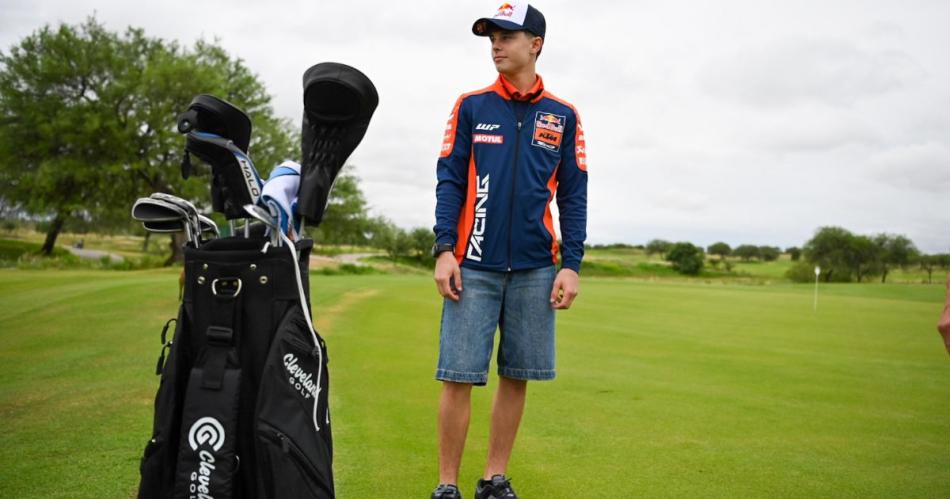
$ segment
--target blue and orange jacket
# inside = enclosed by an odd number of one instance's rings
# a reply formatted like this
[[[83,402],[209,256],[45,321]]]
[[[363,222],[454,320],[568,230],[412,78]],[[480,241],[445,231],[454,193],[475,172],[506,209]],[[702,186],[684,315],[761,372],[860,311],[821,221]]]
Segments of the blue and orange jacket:
[[[579,272],[586,236],[587,194],[587,168],[584,135],[580,119],[574,107],[546,91],[539,75],[533,88],[523,95],[500,74],[495,83],[484,89],[464,94],[457,100],[448,121],[437,167],[435,242],[455,245],[455,256],[461,266],[475,269],[501,271],[532,269],[558,263],[558,244],[549,203],[557,197],[562,243],[562,266]]]

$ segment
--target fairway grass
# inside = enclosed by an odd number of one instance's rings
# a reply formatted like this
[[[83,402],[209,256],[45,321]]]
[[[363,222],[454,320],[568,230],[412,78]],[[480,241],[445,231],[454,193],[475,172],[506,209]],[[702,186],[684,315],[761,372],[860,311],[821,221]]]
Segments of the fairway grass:
[[[558,377],[554,382],[530,383],[527,408],[509,470],[515,489],[526,499],[636,497],[932,497],[950,495],[950,361],[935,330],[944,288],[937,285],[822,285],[817,314],[812,309],[813,285],[745,285],[583,278],[576,307],[558,313]],[[0,271],[0,497],[131,497],[136,492],[140,454],[150,434],[160,328],[177,310],[177,271]],[[440,384],[434,380],[441,302],[428,275],[372,275],[364,276],[314,276],[311,283],[316,325],[328,342],[337,491],[340,498],[426,498],[437,481],[435,418]],[[470,497],[485,460],[491,397],[498,380],[492,375],[488,387],[473,389],[472,421],[460,476],[463,495]]]

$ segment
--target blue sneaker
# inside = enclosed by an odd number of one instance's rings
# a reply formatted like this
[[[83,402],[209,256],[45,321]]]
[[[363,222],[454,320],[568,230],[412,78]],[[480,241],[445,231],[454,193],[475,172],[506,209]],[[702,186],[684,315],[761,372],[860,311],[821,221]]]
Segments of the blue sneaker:
[[[503,475],[493,475],[491,480],[487,480],[479,479],[477,483],[475,495],[477,499],[519,499],[511,486],[510,479]]]

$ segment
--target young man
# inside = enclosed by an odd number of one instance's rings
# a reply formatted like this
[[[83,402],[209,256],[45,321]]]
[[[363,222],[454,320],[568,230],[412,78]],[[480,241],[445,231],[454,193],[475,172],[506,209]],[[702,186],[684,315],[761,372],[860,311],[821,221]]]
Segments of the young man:
[[[459,499],[458,474],[470,417],[471,386],[486,384],[495,330],[500,327],[501,335],[497,358],[499,382],[492,410],[488,456],[483,476],[476,484],[475,498],[517,499],[505,472],[524,408],[527,380],[547,380],[555,378],[554,310],[569,308],[576,296],[586,230],[587,167],[583,132],[575,107],[549,93],[534,68],[545,39],[544,15],[530,5],[506,3],[490,18],[478,19],[472,27],[474,34],[488,37],[498,78],[490,87],[460,96],[449,118],[437,167],[436,243],[432,250],[437,259],[434,277],[440,294],[444,297],[436,379],[443,381],[438,420],[440,484],[432,495],[433,499]],[[556,271],[559,247],[549,205],[556,196],[562,237],[560,271]]]
[[[945,344],[946,349],[950,354],[950,274],[948,274],[947,281],[947,296],[945,304],[938,323],[938,331],[941,335]]]

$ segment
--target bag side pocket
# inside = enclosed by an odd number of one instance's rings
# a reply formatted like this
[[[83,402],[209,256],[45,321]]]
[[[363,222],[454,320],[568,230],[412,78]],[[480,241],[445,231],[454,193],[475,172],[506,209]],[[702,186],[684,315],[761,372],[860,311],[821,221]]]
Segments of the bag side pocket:
[[[168,321],[162,331],[162,350],[157,371],[161,375],[159,387],[155,399],[152,436],[146,445],[140,465],[140,481],[138,499],[164,498],[169,496],[174,483],[175,461],[177,454],[175,444],[179,432],[184,381],[182,353],[187,318],[183,308],[180,308],[178,318]],[[174,335],[170,341],[166,341],[169,324],[176,320]],[[169,354],[165,358],[166,348]]]
[[[332,442],[327,401],[328,382],[324,341],[318,337],[320,348],[315,348],[306,322],[298,306],[290,309],[282,320],[274,336],[262,374],[255,416],[255,425],[261,498],[289,497],[287,490],[312,491],[299,497],[334,498],[332,467]],[[317,404],[317,426],[313,422],[314,404]]]

